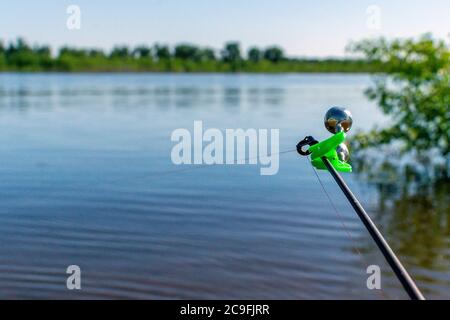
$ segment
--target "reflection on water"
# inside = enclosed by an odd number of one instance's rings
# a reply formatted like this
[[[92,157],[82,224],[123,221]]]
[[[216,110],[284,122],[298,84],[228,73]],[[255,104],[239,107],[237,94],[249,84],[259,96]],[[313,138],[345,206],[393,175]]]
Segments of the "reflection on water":
[[[319,174],[344,220],[339,219],[325,196],[308,162],[294,153],[280,154],[280,172],[274,176],[260,176],[256,166],[218,166],[181,170],[170,162],[171,132],[178,128],[192,129],[194,120],[202,120],[206,128],[280,128],[280,151],[291,150],[306,134],[321,139],[329,136],[322,123],[325,110],[331,105],[345,105],[353,112],[355,129],[370,127],[375,123],[382,125],[385,120],[364,97],[363,92],[371,80],[365,75],[197,75],[131,74],[77,75],[1,74],[0,79],[0,276],[0,298],[362,298],[366,299],[405,298],[404,292],[363,227],[330,176],[325,171]],[[347,181],[385,233],[390,242],[430,298],[450,298],[448,279],[449,238],[447,184],[435,184],[432,191],[407,190],[397,183],[380,184],[363,175],[345,175]],[[65,268],[73,263],[82,268],[82,292],[72,292],[65,288]],[[367,290],[367,263],[380,265],[383,271],[383,293]],[[352,238],[342,229],[344,223]]]
[[[416,278],[431,284],[441,283],[450,286],[450,278],[445,276],[437,282],[434,276],[439,273],[448,274],[450,267],[449,252],[450,226],[450,181],[447,174],[441,175],[445,170],[445,164],[435,164],[428,158],[420,157],[417,162],[411,161],[407,164],[402,164],[399,156],[375,157],[382,160],[381,164],[375,166],[373,157],[364,152],[354,157],[354,163],[363,179],[373,186],[378,191],[377,211],[376,219],[383,225],[383,233],[391,240],[394,251],[399,255],[406,258],[409,265],[422,270],[416,273]],[[429,287],[425,285],[424,292],[431,294],[435,293],[432,285]]]
[[[448,250],[448,240],[450,233],[450,226],[448,218],[450,201],[449,196],[449,181],[438,181],[430,186],[420,188],[416,193],[409,194],[404,188],[397,198],[395,198],[384,190],[380,190],[380,195],[382,203],[380,206],[384,206],[386,201],[393,201],[389,210],[392,216],[388,217],[387,230],[392,238],[395,239],[396,249],[401,254],[413,258],[414,263],[427,269],[443,271],[447,271],[449,267],[449,262],[446,253]]]
[[[113,87],[106,90],[99,88],[58,89],[50,90],[32,90],[28,88],[14,88],[7,90],[0,88],[0,98],[8,102],[9,105],[14,107],[35,98],[44,99],[48,102],[52,102],[54,98],[59,98],[74,99],[82,97],[110,97],[114,100],[121,100],[132,97],[140,98],[142,102],[151,102],[160,101],[164,105],[171,105],[193,107],[203,102],[217,103],[216,99],[223,99],[223,104],[238,108],[241,106],[241,100],[244,96],[249,102],[267,105],[281,105],[284,94],[283,88],[271,88],[263,89],[250,87],[244,91],[238,87],[211,88],[185,87],[161,87],[157,86],[153,88],[141,88]]]

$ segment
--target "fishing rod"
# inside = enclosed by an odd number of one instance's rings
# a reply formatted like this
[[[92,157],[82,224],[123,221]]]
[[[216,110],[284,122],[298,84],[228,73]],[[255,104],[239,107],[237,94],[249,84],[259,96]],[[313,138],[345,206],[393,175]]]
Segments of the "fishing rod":
[[[349,152],[345,142],[346,134],[350,129],[353,122],[351,113],[346,109],[338,107],[333,107],[327,111],[324,121],[326,129],[334,135],[320,143],[311,136],[307,136],[297,144],[297,152],[303,156],[310,156],[312,165],[317,169],[322,170],[328,170],[361,220],[378,247],[407,293],[412,300],[426,300],[413,280],[372,220],[345,182],[338,171],[343,172],[352,172],[352,166],[346,162],[349,160]],[[308,146],[307,150],[303,149]]]

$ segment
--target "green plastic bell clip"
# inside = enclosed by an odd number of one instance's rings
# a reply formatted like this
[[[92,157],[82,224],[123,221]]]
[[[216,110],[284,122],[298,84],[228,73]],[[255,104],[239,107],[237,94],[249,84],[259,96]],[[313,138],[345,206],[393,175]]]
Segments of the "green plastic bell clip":
[[[347,162],[349,158],[349,152],[345,143],[346,134],[350,129],[352,125],[352,117],[349,111],[343,108],[337,107],[333,107],[326,113],[324,121],[326,129],[335,135],[327,139],[320,142],[316,141],[313,137],[309,136],[297,144],[297,150],[300,155],[310,155],[312,164],[316,168],[320,170],[325,170],[327,169],[321,157],[326,157],[336,170],[342,172],[352,172],[352,167]],[[309,148],[306,152],[302,148],[308,144]]]
[[[352,170],[351,165],[339,159],[337,149],[345,140],[346,136],[345,132],[342,131],[325,140],[316,144],[310,146],[309,150],[311,153],[311,161],[313,166],[318,169],[323,170],[327,169],[321,158],[326,157],[337,171],[346,172],[351,172]]]

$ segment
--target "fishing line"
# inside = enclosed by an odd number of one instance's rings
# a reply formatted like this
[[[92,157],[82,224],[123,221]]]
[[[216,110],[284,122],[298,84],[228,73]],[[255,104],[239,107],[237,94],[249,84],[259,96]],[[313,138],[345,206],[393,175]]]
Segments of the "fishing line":
[[[363,255],[356,245],[356,239],[353,238],[349,229],[345,223],[342,215],[340,214],[325,187],[317,171],[311,163],[311,166],[320,185],[329,202],[342,226],[345,232],[350,240],[352,244],[352,249],[357,252],[357,253],[360,258],[360,263],[362,264],[363,268],[367,268],[370,264],[369,262]],[[382,288],[381,290],[377,290],[382,297],[387,300],[389,299]]]
[[[211,164],[190,165],[184,168],[182,168],[171,170],[156,172],[146,174],[137,176],[132,178],[131,177],[127,177],[109,180],[110,181],[101,181],[97,183],[87,185],[90,187],[98,187],[107,184],[115,183],[120,182],[135,181],[138,179],[143,179],[151,177],[155,177],[173,174],[192,171],[201,169],[208,168],[220,165],[224,165],[219,163],[214,163]],[[266,157],[268,157],[276,155],[280,155],[288,153],[295,152],[297,149],[290,149],[292,150],[287,150],[276,153],[272,153]],[[257,159],[260,157],[258,156],[254,157],[249,157],[238,159],[237,158],[236,162],[246,162],[250,160]]]
[[[191,165],[188,167],[177,169],[151,173],[140,176],[139,176],[135,179],[141,179],[154,176],[166,175],[171,174],[197,170],[211,167],[220,165],[224,165],[223,164],[217,163],[212,163],[214,164],[209,164]],[[275,155],[280,155],[296,151],[296,149],[291,149],[293,150],[280,151],[282,152],[274,153],[267,156],[269,157]],[[249,157],[242,159],[237,159],[236,161],[237,163],[242,161],[246,162],[250,160],[257,159],[260,157],[258,156],[254,157]],[[128,180],[124,180],[120,179],[119,181],[130,181],[126,178]],[[116,182],[117,180],[116,181],[112,181],[112,182]]]

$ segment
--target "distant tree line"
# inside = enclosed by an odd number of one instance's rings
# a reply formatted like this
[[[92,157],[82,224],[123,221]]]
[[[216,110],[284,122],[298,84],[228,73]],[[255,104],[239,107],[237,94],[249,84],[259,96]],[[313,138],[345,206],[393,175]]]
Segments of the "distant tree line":
[[[133,48],[125,46],[116,46],[108,52],[100,49],[82,49],[70,47],[61,47],[54,56],[50,47],[37,45],[32,46],[20,38],[6,45],[0,40],[0,71],[33,71],[78,72],[208,72],[370,72],[377,71],[381,65],[375,65],[365,60],[351,59],[308,59],[288,58],[280,47],[272,46],[265,48],[251,47],[245,55],[238,42],[227,42],[220,51],[205,47],[200,47],[185,43],[176,45],[172,48],[166,45],[156,44],[152,46],[141,45]]]

